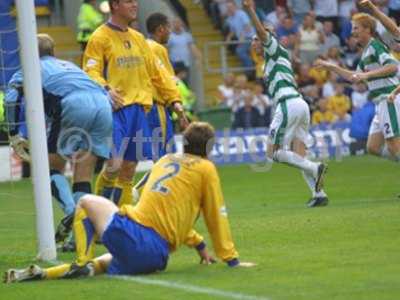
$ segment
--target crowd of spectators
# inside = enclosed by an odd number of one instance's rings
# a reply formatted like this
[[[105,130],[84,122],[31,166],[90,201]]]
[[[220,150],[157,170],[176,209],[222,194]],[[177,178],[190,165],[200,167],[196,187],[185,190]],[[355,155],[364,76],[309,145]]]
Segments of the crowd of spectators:
[[[299,89],[306,101],[310,104],[312,121],[312,125],[328,124],[340,121],[350,121],[355,114],[358,119],[370,121],[371,101],[370,103],[367,87],[364,83],[351,84],[336,75],[312,66],[316,58],[322,58],[354,70],[361,55],[361,50],[356,41],[351,35],[351,16],[360,10],[355,0],[284,0],[282,1],[255,1],[258,15],[265,25],[273,29],[280,42],[289,50]],[[266,95],[256,98],[256,91],[260,86],[261,76],[268,76],[262,72],[262,61],[256,59],[261,57],[252,52],[256,49],[250,49],[248,54],[256,68],[256,82],[247,83],[246,75],[227,75],[224,82],[219,88],[219,100],[221,106],[230,107],[232,111],[233,128],[241,127],[268,126],[271,112],[271,102]],[[203,0],[203,3],[215,26],[223,31],[227,30],[239,40],[244,41],[250,40],[254,30],[247,15],[240,7],[240,1],[230,0]],[[374,3],[395,20],[399,25],[400,17],[400,0],[375,0]],[[400,58],[400,44],[393,43],[393,39],[380,23],[377,30],[381,38],[392,50],[394,57]],[[238,17],[237,23],[231,21],[232,7]],[[247,65],[242,57],[243,66]],[[251,115],[256,120],[249,120]],[[364,122],[367,129],[370,125]]]

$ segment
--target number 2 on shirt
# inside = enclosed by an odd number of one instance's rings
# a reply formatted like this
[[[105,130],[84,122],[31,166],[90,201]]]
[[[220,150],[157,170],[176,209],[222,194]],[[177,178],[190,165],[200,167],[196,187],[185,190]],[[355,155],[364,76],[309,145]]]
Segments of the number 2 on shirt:
[[[169,193],[169,189],[167,187],[163,186],[163,182],[166,180],[171,178],[175,176],[179,173],[180,169],[180,167],[179,163],[173,162],[165,165],[164,164],[164,169],[170,170],[168,173],[160,177],[153,185],[151,189],[153,191],[158,192],[163,194],[167,194]]]

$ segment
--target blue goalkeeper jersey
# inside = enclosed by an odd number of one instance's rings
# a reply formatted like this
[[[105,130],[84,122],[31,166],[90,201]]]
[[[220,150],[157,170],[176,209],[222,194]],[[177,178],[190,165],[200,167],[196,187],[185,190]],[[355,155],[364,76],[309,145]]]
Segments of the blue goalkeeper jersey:
[[[51,56],[45,56],[40,59],[41,71],[41,75],[45,113],[47,117],[52,118],[60,115],[59,113],[64,105],[63,100],[73,93],[86,92],[100,93],[106,95],[107,93],[100,85],[95,82],[83,71],[73,63],[61,60]],[[10,132],[12,135],[17,133],[18,129],[16,124],[22,121],[20,111],[22,106],[23,90],[23,79],[22,70],[19,70],[13,75],[8,84],[5,97],[5,102],[7,111],[6,114],[7,121],[10,125]],[[99,101],[104,101],[104,97],[100,97]]]

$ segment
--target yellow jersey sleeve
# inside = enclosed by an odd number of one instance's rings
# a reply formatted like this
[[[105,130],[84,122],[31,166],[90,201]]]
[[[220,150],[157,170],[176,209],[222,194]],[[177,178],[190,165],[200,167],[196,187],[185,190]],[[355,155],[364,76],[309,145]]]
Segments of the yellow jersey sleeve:
[[[149,39],[147,41],[150,47],[157,58],[161,61],[163,65],[167,70],[170,75],[173,76],[175,75],[173,67],[169,59],[168,51],[166,47],[153,40]]]
[[[209,234],[210,234],[214,249],[217,256],[224,261],[229,261],[239,256],[235,248],[232,238],[228,219],[220,184],[220,180],[215,167],[210,161],[209,163],[204,171],[203,186],[202,211]]]
[[[181,102],[181,97],[175,81],[162,62],[151,49],[148,43],[146,43],[147,51],[147,62],[151,78],[151,82],[156,92],[159,96],[165,103],[170,104],[177,101]]]
[[[198,246],[202,241],[203,243],[204,238],[198,233],[193,229],[189,232],[189,233],[185,241],[185,244],[189,247],[194,247]]]
[[[108,84],[104,76],[105,72],[104,73],[105,65],[105,53],[107,52],[106,48],[109,42],[108,43],[107,37],[102,35],[98,33],[96,38],[91,38],[88,43],[83,57],[83,70],[95,81],[101,85],[104,86]]]

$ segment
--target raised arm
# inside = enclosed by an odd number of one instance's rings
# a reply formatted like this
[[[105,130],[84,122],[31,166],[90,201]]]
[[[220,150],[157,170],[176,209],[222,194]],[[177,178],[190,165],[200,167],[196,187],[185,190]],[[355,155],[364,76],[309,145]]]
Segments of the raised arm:
[[[244,9],[246,10],[250,17],[255,27],[257,34],[257,35],[262,42],[265,43],[268,41],[269,34],[267,30],[264,27],[262,23],[259,19],[255,12],[253,0],[242,0],[242,4]]]
[[[359,1],[359,5],[362,7],[367,9],[370,13],[372,15],[379,20],[386,29],[398,40],[400,40],[400,29],[392,19],[386,15],[376,6],[369,0],[361,0],[363,1]]]

